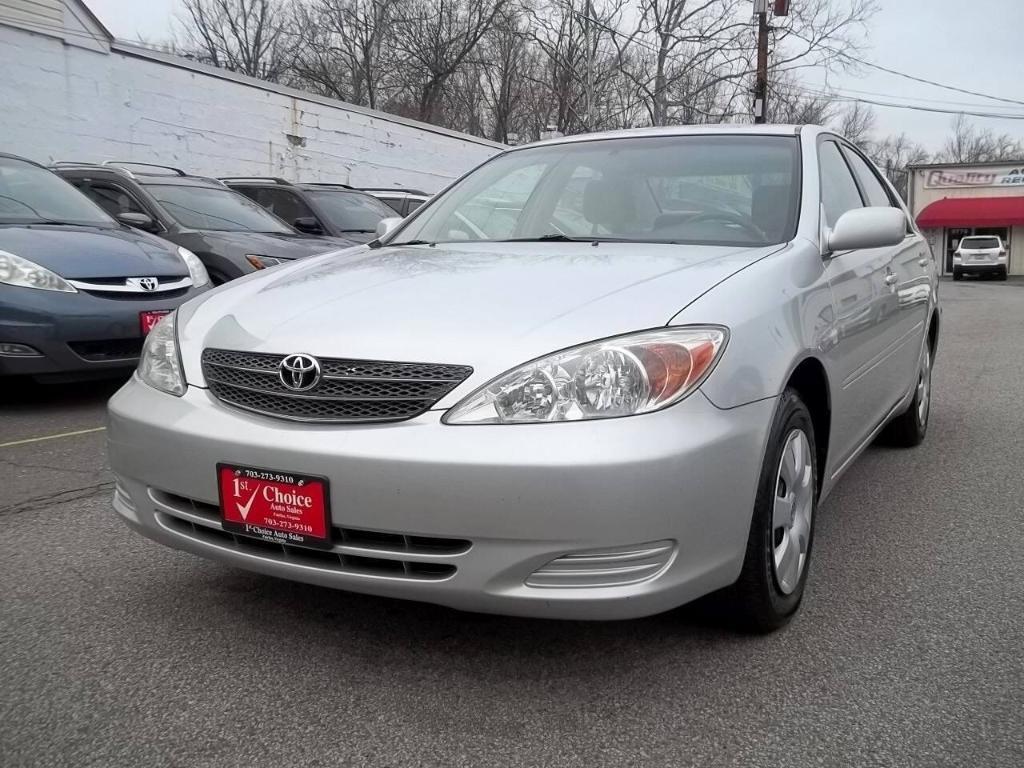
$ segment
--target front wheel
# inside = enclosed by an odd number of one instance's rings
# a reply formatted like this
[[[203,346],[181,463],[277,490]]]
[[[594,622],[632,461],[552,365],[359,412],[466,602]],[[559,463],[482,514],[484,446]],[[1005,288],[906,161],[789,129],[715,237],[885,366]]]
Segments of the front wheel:
[[[774,631],[788,623],[799,608],[804,593],[813,540],[813,529],[817,504],[817,463],[813,425],[809,411],[796,391],[787,389],[782,396],[775,416],[761,472],[741,575],[728,593],[735,610],[734,615],[744,630],[763,633]]]

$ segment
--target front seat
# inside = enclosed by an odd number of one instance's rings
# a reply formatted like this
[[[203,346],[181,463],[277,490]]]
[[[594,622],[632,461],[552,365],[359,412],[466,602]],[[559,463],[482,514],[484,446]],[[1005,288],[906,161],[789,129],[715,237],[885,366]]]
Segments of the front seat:
[[[754,222],[767,236],[772,243],[781,241],[792,219],[792,209],[793,201],[790,187],[786,185],[766,185],[755,188],[752,198],[751,216]]]
[[[624,182],[603,178],[589,181],[584,189],[582,215],[593,225],[592,234],[598,234],[598,225],[611,234],[621,234],[631,232],[635,226],[636,216],[635,201]]]

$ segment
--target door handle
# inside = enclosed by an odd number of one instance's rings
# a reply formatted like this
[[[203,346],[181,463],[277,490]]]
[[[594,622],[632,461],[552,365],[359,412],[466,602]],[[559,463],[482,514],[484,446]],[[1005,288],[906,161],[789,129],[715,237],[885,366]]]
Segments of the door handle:
[[[889,286],[895,285],[899,278],[897,274],[893,273],[888,273],[884,279],[885,284]]]

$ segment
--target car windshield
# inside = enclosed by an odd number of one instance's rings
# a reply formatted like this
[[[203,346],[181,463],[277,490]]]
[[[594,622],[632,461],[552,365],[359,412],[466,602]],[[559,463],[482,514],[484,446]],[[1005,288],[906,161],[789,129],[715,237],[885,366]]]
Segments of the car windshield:
[[[85,196],[57,175],[32,163],[12,158],[0,157],[0,224],[56,223],[106,227],[116,227],[116,222]]]
[[[251,200],[233,191],[223,188],[186,185],[155,184],[146,186],[151,195],[164,206],[169,215],[184,227],[202,230],[256,232],[283,234],[293,234],[294,230]]]
[[[317,189],[307,191],[307,195],[313,200],[331,222],[342,231],[374,232],[377,224],[381,219],[394,216],[395,211],[379,200],[367,194],[342,190]]]
[[[484,164],[439,198],[398,233],[393,242],[507,241],[512,240],[609,240],[730,245],[763,245],[790,240],[795,232],[799,183],[798,141],[794,136],[703,136],[633,137],[540,146],[510,151]]]
[[[961,247],[968,249],[992,249],[1000,247],[1000,240],[993,236],[991,237],[966,237],[961,240]]]

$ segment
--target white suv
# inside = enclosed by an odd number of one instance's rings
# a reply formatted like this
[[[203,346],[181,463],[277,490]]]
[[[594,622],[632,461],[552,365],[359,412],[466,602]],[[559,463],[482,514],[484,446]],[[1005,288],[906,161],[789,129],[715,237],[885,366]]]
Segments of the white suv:
[[[962,237],[953,257],[953,280],[960,280],[965,273],[972,273],[978,275],[994,274],[1001,280],[1007,280],[1008,268],[1007,251],[1000,237],[992,235]]]

